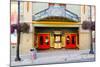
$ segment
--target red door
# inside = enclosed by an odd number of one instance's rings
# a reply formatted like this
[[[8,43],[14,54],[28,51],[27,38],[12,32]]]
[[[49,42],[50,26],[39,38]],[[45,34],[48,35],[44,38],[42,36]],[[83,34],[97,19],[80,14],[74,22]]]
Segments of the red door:
[[[66,48],[76,48],[76,42],[77,44],[76,40],[77,42],[76,37],[77,37],[76,34],[72,33],[74,34],[67,34],[66,39]]]
[[[38,34],[38,49],[46,49],[50,48],[50,34],[42,33],[40,34]]]

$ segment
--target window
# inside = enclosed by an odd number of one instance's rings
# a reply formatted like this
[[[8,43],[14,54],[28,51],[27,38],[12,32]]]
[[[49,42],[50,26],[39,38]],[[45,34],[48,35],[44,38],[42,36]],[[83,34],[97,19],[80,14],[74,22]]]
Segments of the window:
[[[75,44],[75,36],[72,36],[72,44]]]
[[[54,42],[56,43],[60,43],[61,41],[61,35],[54,35]]]

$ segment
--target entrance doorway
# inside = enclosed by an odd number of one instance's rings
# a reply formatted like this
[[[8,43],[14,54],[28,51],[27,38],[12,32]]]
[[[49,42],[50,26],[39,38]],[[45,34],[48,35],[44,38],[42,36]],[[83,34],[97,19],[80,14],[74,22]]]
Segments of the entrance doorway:
[[[54,49],[58,49],[61,48],[59,49],[63,48],[66,49],[64,48],[69,49],[69,48],[74,49],[79,48],[79,39],[78,28],[74,27],[76,28],[72,28],[60,27],[36,27],[35,29],[35,33],[36,39],[35,37],[36,42],[35,40],[36,48],[38,49],[42,49],[40,50],[44,49],[48,49],[46,50],[51,49],[53,48]]]
[[[38,49],[49,49],[50,47],[50,34],[48,33],[39,33],[38,36]]]
[[[54,43],[54,48],[62,48],[62,31],[54,31],[54,36],[53,34],[54,38],[54,39],[53,43],[54,41],[53,45]]]
[[[77,34],[75,33],[68,33],[70,34],[66,34],[66,41],[65,46],[66,44],[65,48],[74,48],[72,49],[76,48],[77,42]]]

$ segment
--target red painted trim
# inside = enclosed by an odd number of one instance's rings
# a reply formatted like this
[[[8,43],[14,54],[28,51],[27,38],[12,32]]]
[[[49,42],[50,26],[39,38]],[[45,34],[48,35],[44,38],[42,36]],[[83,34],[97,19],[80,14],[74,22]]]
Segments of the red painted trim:
[[[58,4],[61,6],[65,6],[66,8],[66,4]]]
[[[48,6],[54,6],[56,4],[52,3],[49,3]]]

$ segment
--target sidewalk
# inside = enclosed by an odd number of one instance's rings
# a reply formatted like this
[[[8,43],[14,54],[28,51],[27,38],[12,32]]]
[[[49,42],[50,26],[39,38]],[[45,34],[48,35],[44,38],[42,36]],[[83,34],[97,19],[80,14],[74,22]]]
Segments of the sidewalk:
[[[15,66],[18,65],[16,66],[21,65],[29,65],[44,64],[59,63],[63,63],[67,62],[65,63],[76,62],[90,61],[94,61],[95,59],[95,58],[94,54],[89,54],[89,50],[75,50],[77,51],[73,50],[68,50],[70,51],[61,51],[57,52],[59,51],[47,52],[48,53],[44,52],[38,52],[37,55],[37,59],[33,60],[32,59],[30,54],[22,55],[21,56],[22,61],[16,62],[14,61],[15,57],[13,55],[11,58],[11,66]]]

